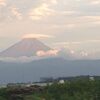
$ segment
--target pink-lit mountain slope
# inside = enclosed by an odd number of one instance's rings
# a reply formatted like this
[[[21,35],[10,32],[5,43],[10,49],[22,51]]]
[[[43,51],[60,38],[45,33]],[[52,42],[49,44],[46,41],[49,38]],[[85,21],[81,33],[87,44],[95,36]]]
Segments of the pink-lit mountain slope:
[[[1,57],[18,57],[25,56],[29,57],[32,56],[36,56],[36,53],[41,50],[46,51],[50,50],[50,48],[40,41],[34,38],[25,38],[23,39],[19,42],[10,47],[2,52],[0,54]]]

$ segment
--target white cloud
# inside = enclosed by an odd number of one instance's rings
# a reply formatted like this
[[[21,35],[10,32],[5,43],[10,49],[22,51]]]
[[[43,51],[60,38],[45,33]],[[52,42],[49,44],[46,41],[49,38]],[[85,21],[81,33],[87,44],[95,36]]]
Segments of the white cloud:
[[[57,5],[58,3],[58,1],[56,0],[43,0],[41,1],[49,5]]]
[[[70,52],[72,55],[76,53],[75,52],[74,50],[70,50]]]
[[[84,51],[80,52],[80,55],[83,57],[87,57],[88,55],[88,53]]]
[[[39,20],[45,17],[52,15],[54,12],[52,9],[50,9],[48,5],[44,3],[42,4],[38,7],[34,8],[30,10],[29,15],[32,20]]]
[[[22,15],[19,11],[19,9],[15,7],[11,7],[11,11],[14,16],[18,19],[21,20],[22,19]]]
[[[57,0],[51,0],[49,1],[53,4],[58,4]]]
[[[29,11],[29,15],[32,20],[39,20],[43,18],[47,18],[46,17],[54,15],[56,12],[54,9],[51,8],[59,3],[58,2],[57,0],[40,0],[41,2],[41,4],[35,8],[33,8]]]
[[[22,36],[22,38],[35,38],[39,39],[44,38],[53,38],[53,36],[42,34],[24,34],[26,35]]]
[[[63,57],[68,60],[68,59],[73,60],[83,59],[87,59],[90,58],[90,55],[88,54],[89,53],[83,50],[79,51],[73,49],[69,49],[63,48],[61,50],[60,48],[59,55],[59,56]]]
[[[0,0],[0,6],[6,6],[6,0]]]
[[[82,56],[88,56],[87,52],[86,53],[85,50],[87,51],[90,52],[93,50],[95,50],[96,53],[96,51],[97,47],[99,51],[100,50],[98,45],[100,44],[100,39],[90,39],[90,40],[76,41],[70,42],[72,41],[66,42],[61,42],[53,43],[53,46],[59,49],[62,48],[68,49],[74,54],[73,50],[74,51],[82,51],[80,50],[84,51],[84,52],[83,52],[78,53]],[[95,47],[96,45],[96,48],[93,48],[93,45]]]
[[[87,20],[91,20],[96,21],[100,20],[100,16],[82,16],[84,17],[80,17]]]
[[[99,5],[100,4],[100,0],[91,0],[90,3],[92,5]]]
[[[72,10],[65,10],[67,11],[63,11],[59,14],[66,15],[72,15],[80,13],[79,12]]]
[[[30,57],[24,56],[19,57],[15,58],[17,57],[0,57],[0,61],[6,62],[19,63],[27,63],[38,60],[43,59],[43,58],[35,56]]]
[[[72,30],[77,28],[79,26],[77,24],[69,22],[70,23],[66,23],[66,20],[65,23],[61,24],[56,24],[51,26],[54,30],[59,32],[59,29],[61,31],[68,30]]]
[[[55,56],[57,56],[59,52],[59,50],[50,50],[48,51],[38,51],[36,54],[37,56],[42,57]]]
[[[82,42],[83,43],[100,43],[100,39],[95,39],[91,40],[87,40]]]
[[[85,4],[94,5],[99,5],[100,4],[100,0],[75,0],[78,2],[83,3],[84,1]]]
[[[73,51],[78,49],[78,48],[81,44],[81,42],[74,41],[72,42],[68,41],[70,42],[61,42],[53,43],[53,46],[57,48],[59,51],[61,48],[65,48],[70,50],[70,53],[73,52]]]
[[[60,46],[65,46],[65,47],[69,46],[78,45],[87,44],[96,43],[100,43],[100,39],[93,39],[89,40],[79,41],[67,42],[60,42],[54,43],[55,47],[56,45],[62,47]]]
[[[59,43],[55,43],[55,45],[72,45],[70,44],[74,45],[78,45],[82,43],[80,42],[57,42]]]

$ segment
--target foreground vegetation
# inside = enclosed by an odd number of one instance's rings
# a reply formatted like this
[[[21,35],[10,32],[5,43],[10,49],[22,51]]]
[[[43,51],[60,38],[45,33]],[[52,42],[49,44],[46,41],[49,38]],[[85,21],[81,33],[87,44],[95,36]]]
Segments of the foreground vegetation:
[[[75,80],[73,81],[68,82],[70,81],[68,81],[63,84],[55,83],[51,84],[53,85],[48,85],[44,87],[35,86],[29,87],[25,88],[27,87],[21,87],[17,88],[19,87],[11,88],[12,87],[5,88],[1,88],[0,91],[0,100],[100,100],[100,80]]]

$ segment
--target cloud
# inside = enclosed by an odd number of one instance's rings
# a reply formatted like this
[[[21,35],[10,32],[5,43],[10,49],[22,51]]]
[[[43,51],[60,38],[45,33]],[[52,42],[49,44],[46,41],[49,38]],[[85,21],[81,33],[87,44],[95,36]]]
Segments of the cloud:
[[[85,4],[94,5],[99,5],[100,4],[100,0],[75,0],[78,2],[85,2]]]
[[[85,59],[90,59],[90,56],[87,51],[81,50],[82,51],[77,51],[73,49],[67,49],[69,48],[65,49],[67,48],[61,48],[59,51],[58,56],[62,57],[68,60],[72,60]]]
[[[43,59],[43,58],[35,56],[30,57],[24,56],[19,57],[15,58],[17,57],[0,57],[0,61],[6,62],[17,63],[27,63],[38,60]]]
[[[58,3],[58,1],[56,0],[40,0],[41,2],[41,4],[35,8],[34,7],[29,11],[29,15],[32,20],[39,20],[43,18],[47,18],[46,17],[54,15],[56,12],[52,7],[53,6],[57,5]]]
[[[90,3],[92,5],[99,5],[100,4],[100,0],[91,0]]]
[[[17,19],[21,20],[22,19],[22,15],[19,11],[19,9],[15,7],[12,7],[10,8],[12,13]]]
[[[80,55],[83,57],[87,57],[88,55],[88,53],[84,51],[80,52]]]
[[[0,0],[0,6],[6,6],[6,0]]]
[[[42,4],[38,7],[34,8],[30,10],[29,15],[32,20],[39,20],[45,17],[50,16],[55,12],[51,9],[49,7],[47,4],[44,3]]]
[[[54,45],[65,46],[78,45],[87,44],[96,43],[100,43],[100,39],[93,39],[89,40],[79,41],[67,42],[60,42],[54,43]]]
[[[39,50],[41,51],[39,51],[35,54],[40,57],[44,57],[53,56],[57,56],[59,52],[59,50],[55,50],[43,51]]]
[[[98,21],[99,20],[100,22],[100,16],[85,16],[81,17],[81,18],[91,21]]]
[[[50,0],[51,3],[55,5],[58,4],[57,0]]]
[[[39,39],[44,38],[53,38],[53,36],[42,34],[26,34],[21,38],[35,38]]]
[[[8,41],[11,41],[11,37],[14,41],[15,42],[19,38],[25,33],[42,33],[48,35],[52,34],[55,35],[56,39],[51,39],[51,41],[47,40],[47,43],[53,42],[62,41],[62,42],[67,40],[68,41],[80,41],[82,42],[81,44],[87,44],[89,45],[93,43],[98,43],[99,41],[97,42],[87,41],[87,43],[84,42],[84,43],[81,40],[98,39],[99,39],[100,33],[99,34],[100,28],[100,8],[99,4],[100,0],[28,0],[0,0],[0,34],[1,32],[0,36],[4,36],[4,38],[7,37]],[[74,45],[76,49],[76,45],[82,48],[79,43],[65,43],[66,45],[75,48],[73,47]],[[41,38],[39,37],[46,38],[52,38],[52,36],[41,36],[37,35],[39,36],[33,36],[31,37]],[[5,47],[9,46],[8,45],[7,46],[5,41]],[[6,7],[1,7],[1,5],[4,6]],[[36,21],[33,22],[32,20],[36,20]],[[3,43],[1,39],[1,44]],[[30,37],[32,36],[27,35]],[[30,18],[32,19],[31,21]],[[21,20],[16,20],[19,19]]]
[[[91,39],[89,40],[85,40],[81,41],[83,40],[79,41],[75,41],[71,42],[72,41],[66,42],[61,42],[53,43],[53,46],[60,50],[61,49],[66,48],[64,49],[72,50],[72,54],[73,52],[74,51],[78,51],[76,52],[83,51],[88,51],[85,53],[86,52],[80,52],[81,57],[82,56],[85,55],[83,56],[89,55],[86,53],[88,52],[96,51],[94,52],[99,51],[100,51],[100,49],[98,45],[100,44],[100,39]]]
[[[70,45],[80,45],[81,43],[82,42],[77,42],[73,41],[75,42],[58,42],[53,44],[56,45],[63,45],[61,46],[67,45],[65,46]]]
[[[57,5],[58,3],[58,1],[56,0],[42,0],[42,2],[47,4],[50,5]]]
[[[64,15],[68,16],[69,15],[79,14],[80,13],[74,10],[64,10],[66,11],[62,11],[58,14],[62,14],[64,17]]]
[[[76,27],[76,24],[68,23],[69,24],[58,25],[54,26],[60,28],[72,29]]]
[[[100,43],[100,39],[95,39],[91,40],[87,40],[82,42],[83,43]]]
[[[66,7],[65,3],[68,3],[64,0],[63,1],[63,2],[60,0],[59,1],[55,0],[51,0],[47,1],[48,0],[42,0],[42,3],[38,6],[34,8],[34,7],[30,10],[28,16],[29,14],[29,17],[33,20],[41,20],[42,19],[43,21],[43,18],[48,18],[46,17],[51,18],[48,16],[54,17],[58,17],[56,16],[62,17],[67,16],[65,17],[75,15],[80,13],[78,11],[67,8]],[[62,7],[63,8],[60,7],[61,5]]]

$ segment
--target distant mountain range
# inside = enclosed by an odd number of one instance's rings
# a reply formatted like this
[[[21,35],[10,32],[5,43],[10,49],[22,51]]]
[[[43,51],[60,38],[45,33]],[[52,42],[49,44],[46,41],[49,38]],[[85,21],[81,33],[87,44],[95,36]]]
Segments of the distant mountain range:
[[[70,60],[65,60],[61,58],[46,58],[48,59],[44,59],[33,61],[29,63],[10,63],[0,62],[0,83],[5,83],[20,82],[24,82],[37,81],[42,77],[54,77],[54,78],[58,77],[69,76],[86,75],[100,75],[100,60],[78,60],[74,61]]]
[[[34,38],[24,38],[24,39],[15,44],[2,52],[0,54],[1,57],[18,57],[25,56],[29,57],[32,56],[36,56],[36,52],[43,50],[44,51],[50,50],[50,48],[43,43],[38,40]]]
[[[13,60],[14,62],[14,59],[23,58],[23,59],[21,60],[25,60],[24,58],[27,57],[25,58],[30,57],[38,57],[42,55],[43,57],[46,56],[46,57],[51,56],[55,56],[57,52],[57,56],[64,58],[68,60],[83,59],[97,59],[95,58],[99,59],[100,57],[99,58],[99,53],[95,54],[97,56],[88,55],[88,53],[83,51],[79,52],[76,52],[72,50],[66,49],[62,48],[64,49],[58,50],[58,51],[51,48],[40,41],[38,39],[34,38],[25,38],[20,41],[11,46],[5,50],[1,52],[0,53],[0,60],[7,61],[7,60],[12,60],[11,58],[13,58]],[[8,59],[9,57],[10,59]]]
[[[36,57],[36,59],[35,57],[36,55],[38,51],[43,51],[47,53],[45,54],[49,54],[48,50],[50,53],[54,52],[49,50],[51,50],[51,48],[47,46],[43,43],[36,39],[32,38],[25,38],[7,49],[0,53],[0,57],[3,58],[3,56],[5,61],[6,59],[6,57],[12,57],[9,59],[12,59],[12,62],[7,62],[2,60],[1,59],[0,66],[0,84],[5,83],[20,82],[24,82],[37,81],[42,77],[58,77],[69,76],[86,75],[100,75],[100,60],[77,60],[73,59],[74,57],[75,56],[65,55],[67,53],[63,52],[60,52],[60,54],[68,58],[65,61],[64,57],[58,56],[43,57],[42,60],[40,56],[40,59]],[[14,62],[14,58],[15,59],[17,58],[18,62]],[[25,61],[25,62],[21,62],[21,59]],[[28,63],[25,63],[26,61]],[[23,58],[24,56],[24,60]],[[33,59],[35,58],[35,60]],[[8,61],[8,59],[6,60]]]

